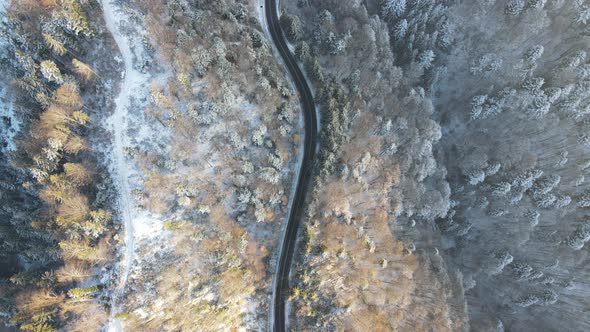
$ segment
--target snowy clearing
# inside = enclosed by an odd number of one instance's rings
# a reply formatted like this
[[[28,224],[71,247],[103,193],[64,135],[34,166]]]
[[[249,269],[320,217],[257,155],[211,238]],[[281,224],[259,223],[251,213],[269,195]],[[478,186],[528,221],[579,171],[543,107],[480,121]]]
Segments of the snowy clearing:
[[[145,211],[135,207],[132,190],[138,186],[137,181],[139,177],[134,167],[132,160],[128,159],[125,150],[132,140],[129,134],[135,134],[132,139],[140,140],[148,134],[137,136],[138,131],[131,127],[133,117],[140,116],[143,108],[139,99],[142,95],[146,100],[148,93],[148,84],[150,76],[136,69],[138,60],[143,58],[144,49],[141,45],[141,38],[132,38],[122,32],[123,26],[127,32],[131,24],[126,12],[120,7],[108,0],[103,0],[101,3],[107,28],[114,38],[123,59],[124,70],[120,93],[115,100],[115,109],[113,115],[108,119],[107,128],[113,133],[113,157],[109,169],[119,191],[118,200],[118,206],[121,222],[124,226],[125,246],[119,272],[119,283],[113,295],[111,316],[108,331],[121,331],[121,325],[118,319],[113,318],[117,311],[117,299],[124,291],[134,260],[136,244],[142,239],[148,238],[159,233],[162,226],[162,222]]]

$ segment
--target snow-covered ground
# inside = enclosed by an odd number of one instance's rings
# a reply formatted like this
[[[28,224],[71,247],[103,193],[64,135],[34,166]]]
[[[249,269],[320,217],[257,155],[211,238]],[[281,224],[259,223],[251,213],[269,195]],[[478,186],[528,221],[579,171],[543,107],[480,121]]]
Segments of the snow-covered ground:
[[[12,102],[10,101],[10,97],[7,93],[7,86],[2,82],[0,85],[0,150],[5,151],[10,151],[15,150],[16,146],[14,140],[14,138],[20,129],[21,122]]]
[[[13,139],[20,129],[21,122],[15,108],[7,91],[8,90],[7,81],[0,81],[0,151],[7,151],[14,150],[16,147]],[[0,0],[0,25],[5,24],[7,18],[5,14],[10,0]],[[5,40],[0,36],[0,52],[5,52],[6,48],[4,46]]]
[[[117,312],[117,305],[118,297],[124,292],[127,282],[136,254],[136,246],[142,241],[157,235],[162,228],[162,221],[136,206],[132,191],[139,187],[139,175],[131,158],[126,155],[125,150],[132,142],[140,141],[150,135],[142,125],[138,129],[135,125],[142,116],[143,110],[149,91],[150,75],[139,70],[141,66],[138,62],[145,58],[142,43],[143,36],[141,31],[130,22],[129,14],[126,10],[110,0],[102,0],[101,3],[107,28],[113,36],[122,57],[124,68],[119,94],[115,100],[115,109],[105,126],[113,133],[113,150],[111,154],[112,158],[109,169],[117,187],[118,193],[118,210],[124,230],[125,247],[119,270],[119,283],[113,295],[111,314],[108,331],[121,331],[120,321],[114,317]]]

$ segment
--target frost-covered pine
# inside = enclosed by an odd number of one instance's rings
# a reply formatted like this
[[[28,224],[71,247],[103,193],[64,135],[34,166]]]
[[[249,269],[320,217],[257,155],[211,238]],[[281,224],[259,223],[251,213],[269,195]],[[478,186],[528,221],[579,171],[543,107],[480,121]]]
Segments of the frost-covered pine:
[[[585,176],[584,175],[580,175],[576,178],[575,178],[573,182],[574,182],[574,186],[582,186],[580,185],[584,184],[585,180]]]
[[[230,131],[228,134],[228,140],[232,146],[239,150],[243,149],[246,145],[246,143],[238,133],[234,131]]]
[[[310,47],[309,46],[306,42],[302,41],[297,44],[295,51],[295,54],[297,58],[301,61],[305,61],[310,57],[311,53]]]
[[[586,134],[579,134],[577,138],[577,142],[582,145],[590,146],[590,135]]]
[[[515,178],[511,183],[513,187],[517,187],[523,190],[527,190],[533,186],[534,181],[543,175],[543,171],[536,169],[530,169],[532,170],[527,170],[519,174]]]
[[[278,109],[278,118],[283,121],[287,122],[288,124],[292,124],[294,119],[294,114],[292,108],[285,102],[280,105]]]
[[[527,0],[526,6],[529,8],[536,9],[540,9],[544,8],[547,2],[547,0]]]
[[[511,188],[511,184],[507,182],[498,182],[500,183],[493,184],[491,188],[491,194],[494,196],[501,197],[506,195],[510,192]]]
[[[55,82],[59,84],[63,83],[64,80],[62,75],[59,69],[55,63],[56,62],[54,62],[50,60],[45,60],[41,62],[40,67],[41,72],[46,79],[51,82]]]
[[[382,14],[387,18],[393,18],[401,16],[405,11],[406,9],[406,0],[385,0],[382,6]]]
[[[511,264],[514,258],[509,252],[505,251],[500,251],[502,252],[497,252],[493,254],[491,268],[490,266],[489,274],[492,275],[496,275],[502,272],[507,265]]]
[[[251,191],[247,188],[241,188],[238,192],[237,199],[240,204],[242,204],[246,205],[250,204],[251,200],[253,197],[253,195]]]
[[[255,129],[252,135],[252,141],[254,145],[258,146],[262,146],[265,137],[267,132],[267,128],[263,123],[261,126]]]
[[[561,176],[554,174],[540,178],[535,181],[533,186],[531,189],[533,195],[546,194],[553,190],[561,181]]]
[[[483,106],[487,99],[487,95],[477,95],[472,98],[471,104],[470,117],[472,120],[476,120],[480,118],[483,110]]]
[[[408,29],[408,23],[406,19],[403,19],[397,23],[394,28],[393,31],[394,38],[399,41],[404,39],[407,33]]]
[[[249,174],[254,172],[254,166],[252,163],[252,162],[245,160],[242,164],[242,170],[245,174]]]
[[[268,182],[272,184],[276,184],[279,182],[280,178],[280,173],[275,169],[271,167],[264,167],[260,172],[260,176],[263,180]]]
[[[281,136],[282,137],[288,137],[288,136],[291,132],[292,131],[292,127],[290,125],[282,124],[279,128],[279,133]]]
[[[178,204],[183,207],[190,207],[192,203],[192,199],[191,198],[186,196],[183,196],[178,199]]]
[[[226,46],[223,40],[219,37],[215,37],[211,49],[216,57],[222,58],[221,57],[226,57]]]
[[[345,51],[346,47],[346,42],[347,38],[345,37],[340,37],[336,36],[333,32],[329,32],[327,37],[326,38],[325,44],[327,47],[330,54],[331,55],[336,55],[341,54]]]
[[[512,205],[518,205],[520,201],[521,201],[523,197],[523,193],[521,192],[513,192],[508,196],[509,202]]]
[[[59,11],[54,11],[53,14],[55,22],[56,22],[76,35],[82,34],[86,36],[91,36],[94,34],[94,30],[91,25],[87,14],[80,1],[70,0],[65,0],[60,3],[62,9]]]
[[[418,57],[418,64],[423,68],[428,69],[432,67],[435,59],[435,55],[433,51],[431,50],[424,50]]]
[[[505,12],[507,15],[518,16],[522,13],[525,7],[525,1],[523,0],[510,0],[508,4],[507,4],[505,8]]]
[[[211,211],[209,206],[207,205],[199,205],[197,209],[197,212],[203,214],[209,214]]]
[[[497,162],[489,165],[484,169],[484,174],[485,172],[486,177],[492,176],[496,174],[497,174],[501,167],[501,164]]]
[[[328,10],[322,10],[318,15],[318,22],[323,25],[329,25],[334,24],[334,17],[332,13]]]
[[[573,70],[582,64],[583,64],[586,58],[587,54],[586,52],[581,50],[563,58],[561,62],[560,67],[562,70],[571,71]]]
[[[528,307],[532,305],[537,303],[539,300],[537,296],[530,294],[532,295],[528,295],[520,297],[516,300],[514,302],[517,306],[524,307]]]
[[[588,191],[579,196],[578,199],[577,206],[580,207],[585,208],[590,207],[590,192]]]
[[[261,75],[258,79],[258,85],[261,89],[263,91],[267,93],[269,93],[272,87],[270,82],[266,77],[262,76]]]
[[[511,272],[516,276],[517,280],[526,280],[534,271],[533,267],[528,264],[519,262],[514,262],[510,264]]]
[[[467,172],[466,176],[469,184],[472,185],[476,185],[483,182],[485,179],[485,172],[482,170],[474,170]]]
[[[523,89],[529,92],[534,93],[540,91],[545,83],[544,79],[540,77],[534,77],[526,80],[525,80],[521,86],[522,88]]]
[[[554,207],[557,208],[563,208],[571,204],[572,199],[570,196],[566,195],[557,195],[557,198],[554,204]]]
[[[582,7],[578,14],[577,21],[578,23],[587,24],[588,21],[590,21],[590,7],[586,6]]]
[[[489,53],[482,56],[481,58],[474,62],[472,64],[470,71],[472,75],[483,74],[488,74],[496,71],[500,69],[503,62],[501,58],[495,54]]]
[[[273,153],[271,153],[268,158],[269,162],[275,169],[280,170],[282,166],[283,162],[281,158],[277,155]]]
[[[24,52],[19,50],[16,50],[14,54],[15,58],[17,61],[21,66],[23,70],[29,73],[32,73],[36,71],[37,65],[31,56]]]
[[[547,101],[552,104],[553,104],[560,98],[562,91],[562,89],[557,87],[551,87],[544,90],[544,93],[547,98]]]
[[[254,217],[255,216],[257,222],[264,222],[266,218],[266,211],[263,204],[261,203],[259,203],[255,205]]]
[[[498,208],[492,208],[487,211],[487,214],[492,217],[500,217],[506,214],[507,212],[508,211]]]
[[[488,97],[487,95],[477,95],[472,98],[471,103],[472,106],[479,106],[483,105],[486,101]]]
[[[538,207],[545,209],[549,209],[553,207],[557,200],[557,197],[553,194],[548,193],[550,194],[541,194],[533,195],[533,200]]]
[[[529,224],[530,225],[533,227],[537,226],[539,222],[540,217],[540,213],[538,211],[530,209],[524,215],[525,218]]]
[[[298,16],[294,15],[290,15],[285,12],[283,12],[280,18],[280,22],[283,29],[285,33],[290,41],[297,41],[301,37],[302,31],[302,25],[301,21]]]
[[[536,62],[536,61],[540,59],[544,52],[544,47],[541,45],[537,45],[530,48],[526,51],[524,55],[524,59],[527,63],[532,64]]]
[[[553,304],[557,302],[558,296],[553,290],[549,289],[545,289],[544,291],[537,296],[540,305],[548,305]]]
[[[579,250],[583,248],[586,242],[590,240],[590,221],[586,221],[578,226],[574,232],[564,241],[564,243],[575,250]]]
[[[551,103],[547,99],[547,98],[543,93],[534,95],[532,102],[526,110],[526,113],[531,117],[535,119],[539,119],[545,116],[549,112],[551,107]]]
[[[196,72],[200,77],[204,76],[211,64],[212,64],[213,60],[208,50],[204,48],[199,46],[191,52],[191,59],[193,60],[194,68]]]

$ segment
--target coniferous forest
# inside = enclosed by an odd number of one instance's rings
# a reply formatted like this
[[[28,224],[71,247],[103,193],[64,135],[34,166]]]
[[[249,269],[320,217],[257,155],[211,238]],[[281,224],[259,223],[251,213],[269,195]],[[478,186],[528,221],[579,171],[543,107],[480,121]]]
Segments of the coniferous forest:
[[[0,0],[0,331],[590,331],[590,0]]]

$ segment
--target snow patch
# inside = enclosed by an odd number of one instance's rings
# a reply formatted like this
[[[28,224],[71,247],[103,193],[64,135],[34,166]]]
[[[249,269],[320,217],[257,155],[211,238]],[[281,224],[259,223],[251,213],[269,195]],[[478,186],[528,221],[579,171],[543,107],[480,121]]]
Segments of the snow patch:
[[[16,149],[14,138],[21,128],[22,123],[12,102],[8,90],[8,82],[2,81],[0,84],[0,151],[4,152],[13,151]],[[0,25],[4,25],[7,24],[7,17],[6,12],[9,5],[9,0],[0,0]],[[9,58],[9,54],[4,54],[7,49],[5,39],[0,37],[0,57],[5,58]]]
[[[22,123],[13,104],[10,100],[10,97],[8,93],[8,87],[2,84],[0,86],[0,151],[5,152],[16,150],[16,145],[14,141],[15,136],[17,135],[21,128]]]
[[[118,202],[119,213],[124,229],[124,237],[125,247],[119,273],[119,283],[112,297],[112,303],[111,316],[109,322],[108,331],[121,331],[121,322],[113,316],[117,313],[117,300],[124,292],[133,263],[136,258],[136,247],[139,242],[155,237],[161,232],[163,223],[161,219],[136,206],[135,200],[132,194],[134,189],[141,188],[141,176],[131,158],[125,152],[127,148],[150,137],[149,133],[141,122],[143,111],[149,91],[148,83],[152,76],[137,69],[143,67],[139,64],[146,58],[144,49],[142,44],[143,32],[137,29],[131,21],[128,11],[109,0],[101,0],[101,4],[107,29],[111,32],[122,56],[116,56],[115,61],[124,63],[124,71],[122,75],[123,80],[119,94],[115,100],[115,110],[111,117],[107,120],[105,126],[113,133],[113,150],[110,154],[112,158],[109,169],[119,193]]]

